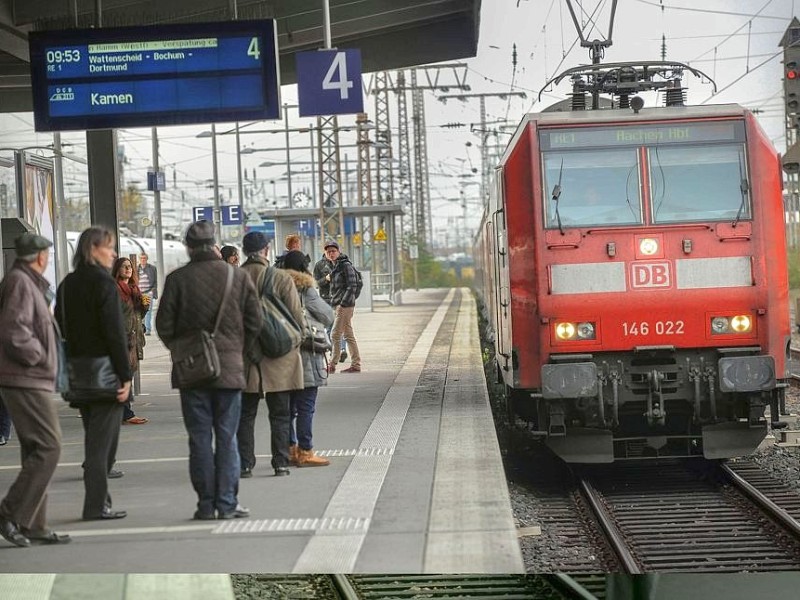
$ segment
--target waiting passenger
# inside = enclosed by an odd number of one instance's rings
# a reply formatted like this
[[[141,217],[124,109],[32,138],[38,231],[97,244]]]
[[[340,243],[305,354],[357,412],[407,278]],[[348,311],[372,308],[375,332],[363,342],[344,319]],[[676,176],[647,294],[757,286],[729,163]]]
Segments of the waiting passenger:
[[[119,294],[122,301],[123,313],[129,353],[129,360],[132,373],[136,372],[139,367],[139,361],[143,359],[143,348],[145,343],[142,319],[148,311],[148,307],[143,300],[143,294],[139,291],[137,274],[133,269],[131,261],[127,258],[121,257],[116,260],[112,269],[112,276],[117,284]],[[125,424],[138,425],[148,423],[148,418],[137,417],[131,406],[134,400],[132,388],[130,394],[124,406],[122,419]]]
[[[224,261],[234,266],[239,266],[240,261],[239,252],[235,246],[227,245],[221,248],[221,256]]]
[[[145,252],[139,255],[140,263],[137,269],[137,275],[139,288],[145,300],[148,310],[144,317],[144,325],[145,335],[150,335],[152,331],[152,317],[154,309],[154,302],[158,297],[158,275],[156,267],[148,262],[148,256]]]
[[[116,519],[127,517],[126,510],[113,510],[107,477],[115,462],[124,404],[129,398],[132,374],[128,357],[128,342],[125,330],[121,303],[116,285],[110,273],[116,256],[114,234],[106,228],[92,227],[83,232],[79,238],[73,263],[75,270],[64,278],[57,292],[55,313],[66,341],[68,356],[97,357],[109,356],[117,377],[121,383],[115,397],[106,401],[74,400],[71,405],[79,409],[84,430],[84,495],[83,520]]]
[[[258,364],[249,363],[247,370],[247,386],[242,397],[242,415],[238,432],[239,451],[241,459],[242,477],[251,477],[256,462],[255,453],[254,428],[260,399],[265,396],[269,414],[271,439],[272,465],[276,476],[289,475],[290,417],[290,392],[304,388],[302,361],[299,350],[292,350],[287,354],[278,358],[262,358]],[[241,269],[249,275],[260,295],[268,274],[273,295],[283,302],[298,323],[302,323],[303,315],[299,297],[291,276],[283,270],[269,266],[267,256],[269,241],[262,232],[251,232],[244,236],[242,246],[247,258]],[[257,314],[261,319],[261,306]]]
[[[246,274],[218,259],[215,249],[214,225],[207,221],[198,221],[188,228],[185,239],[190,262],[169,274],[166,279],[156,323],[157,332],[166,346],[171,349],[175,340],[199,330],[214,331],[217,314],[222,316],[214,339],[219,355],[221,374],[216,380],[201,387],[179,388],[183,418],[189,439],[189,469],[191,481],[198,498],[197,509],[193,517],[200,520],[241,518],[249,516],[249,510],[239,504],[238,495],[240,464],[236,436],[241,410],[241,394],[246,382],[243,356],[256,339],[261,326],[261,314],[255,290]],[[226,304],[222,307],[229,272],[233,273],[233,283]],[[173,364],[173,387],[177,387]]]
[[[312,439],[312,424],[319,387],[327,384],[327,376],[325,362],[325,349],[315,348],[311,341],[300,346],[303,365],[304,388],[290,391],[290,405],[292,419],[290,433],[290,462],[299,467],[325,466],[330,463],[327,459],[314,455]],[[320,296],[314,286],[314,279],[307,270],[306,256],[300,251],[287,252],[282,266],[292,276],[301,301],[308,326],[327,335],[324,329],[333,323],[333,310]]]

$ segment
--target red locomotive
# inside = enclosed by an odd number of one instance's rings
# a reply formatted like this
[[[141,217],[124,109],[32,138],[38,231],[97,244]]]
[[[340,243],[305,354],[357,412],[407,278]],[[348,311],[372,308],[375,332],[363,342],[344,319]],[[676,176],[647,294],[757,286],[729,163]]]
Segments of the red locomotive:
[[[669,86],[667,107],[641,109],[642,102],[620,92],[615,109],[542,112],[526,115],[501,159],[479,236],[478,250],[485,303],[494,337],[497,372],[506,387],[509,412],[526,420],[555,452],[570,462],[611,462],[615,460],[668,456],[727,457],[751,453],[766,435],[765,406],[777,421],[787,374],[790,331],[781,167],[778,154],[750,112],[738,105],[683,107],[679,82]],[[647,77],[647,65],[625,70],[616,65],[590,68],[593,83]]]

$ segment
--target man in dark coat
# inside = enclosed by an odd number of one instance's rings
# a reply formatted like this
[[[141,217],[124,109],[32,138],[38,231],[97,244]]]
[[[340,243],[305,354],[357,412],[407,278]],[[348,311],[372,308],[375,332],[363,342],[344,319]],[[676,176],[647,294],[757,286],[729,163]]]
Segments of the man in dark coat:
[[[17,261],[0,286],[0,329],[3,333],[0,349],[0,391],[13,420],[21,446],[22,468],[0,506],[0,535],[13,544],[21,547],[29,546],[31,542],[53,544],[70,542],[70,536],[57,534],[48,528],[46,516],[47,488],[58,463],[61,447],[61,433],[56,407],[52,399],[57,367],[56,337],[49,305],[52,295],[43,274],[48,264],[50,241],[38,235],[27,233],[16,239]]]
[[[218,310],[223,314],[214,340],[220,357],[221,376],[213,382],[197,388],[180,388],[182,412],[189,439],[190,453],[189,465],[191,481],[199,499],[194,519],[225,519],[247,517],[250,512],[237,502],[240,465],[236,436],[241,410],[241,392],[245,385],[244,357],[255,341],[261,326],[261,312],[255,289],[246,273],[220,260],[214,250],[215,244],[213,224],[200,220],[189,227],[185,241],[191,262],[167,275],[156,320],[156,331],[167,347],[171,348],[175,339],[200,329],[213,332]],[[221,307],[229,270],[233,270],[233,285],[225,304]],[[173,387],[177,387],[173,366]],[[212,433],[216,447],[212,448]]]

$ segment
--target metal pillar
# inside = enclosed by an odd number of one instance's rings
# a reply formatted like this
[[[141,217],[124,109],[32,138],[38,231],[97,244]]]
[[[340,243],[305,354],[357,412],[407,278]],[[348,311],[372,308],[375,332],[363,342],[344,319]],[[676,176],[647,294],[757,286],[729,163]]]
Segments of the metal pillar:
[[[342,246],[344,243],[344,217],[342,209],[341,184],[341,169],[338,137],[339,133],[337,116],[317,117],[317,139],[320,210],[320,223],[323,236],[327,239],[336,239]]]
[[[372,168],[370,152],[371,144],[368,127],[369,120],[366,113],[359,113],[356,118],[357,149],[358,153],[357,170],[357,183],[358,189],[357,196],[358,206],[373,205],[372,184]],[[373,217],[358,217],[359,229],[361,235],[360,256],[361,268],[374,269],[374,239]],[[373,248],[368,257],[364,250],[368,242]]]
[[[431,233],[430,204],[427,144],[423,90],[417,87],[417,70],[413,69],[411,73],[412,103],[414,130],[414,155],[415,167],[414,172],[416,220],[416,235],[419,243],[423,245],[430,245],[432,237]]]

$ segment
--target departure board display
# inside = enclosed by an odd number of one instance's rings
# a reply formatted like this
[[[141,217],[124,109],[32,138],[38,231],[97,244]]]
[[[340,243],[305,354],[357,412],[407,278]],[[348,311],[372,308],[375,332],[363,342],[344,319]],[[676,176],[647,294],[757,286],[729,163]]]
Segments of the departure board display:
[[[250,21],[34,32],[29,34],[35,129],[39,131],[79,130],[155,126],[280,118],[278,50],[274,19]]]

